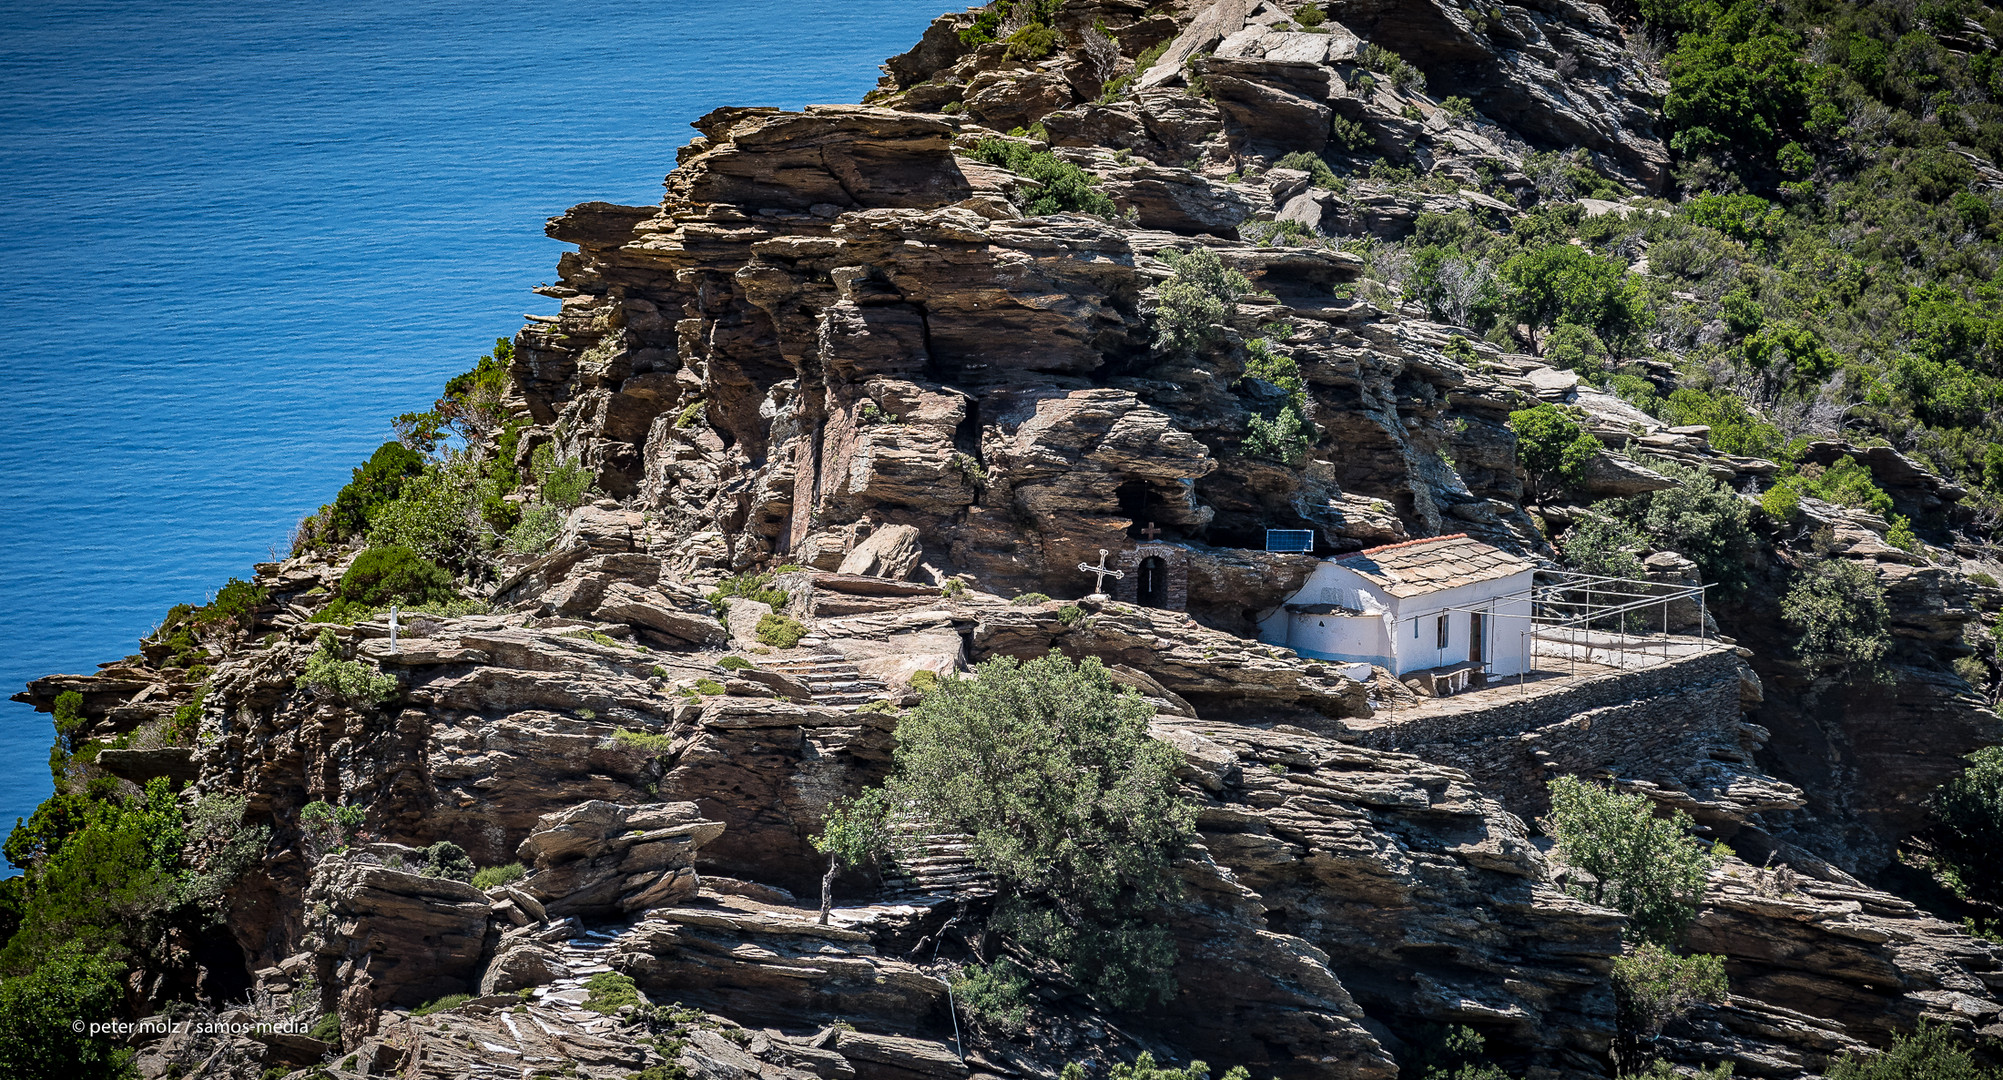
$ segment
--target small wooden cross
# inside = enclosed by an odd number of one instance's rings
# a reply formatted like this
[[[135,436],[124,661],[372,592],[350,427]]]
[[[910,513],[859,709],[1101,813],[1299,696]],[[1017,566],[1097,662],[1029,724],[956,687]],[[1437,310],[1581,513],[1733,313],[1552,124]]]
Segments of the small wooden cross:
[[[1143,532],[1144,537],[1150,541],[1152,541],[1158,537],[1159,531],[1155,523],[1151,521]]]
[[[1104,580],[1109,576],[1115,579],[1123,579],[1124,575],[1123,571],[1109,568],[1105,563],[1110,553],[1107,549],[1100,549],[1100,560],[1097,566],[1082,562],[1077,567],[1082,571],[1098,575],[1095,587],[1095,595],[1105,595]]]

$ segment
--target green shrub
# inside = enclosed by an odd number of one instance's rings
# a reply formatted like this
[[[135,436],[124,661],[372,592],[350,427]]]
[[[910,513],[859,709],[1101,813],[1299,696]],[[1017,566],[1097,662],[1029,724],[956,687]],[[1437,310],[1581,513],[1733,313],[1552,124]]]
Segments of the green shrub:
[[[1147,735],[1152,710],[1138,695],[1114,683],[1096,659],[1075,664],[1056,653],[1025,663],[1002,657],[981,664],[976,679],[946,681],[901,720],[890,791],[894,804],[914,807],[925,819],[971,834],[974,859],[1006,884],[992,925],[1025,948],[1060,964],[1078,985],[1113,1008],[1130,1009],[1172,996],[1175,947],[1164,927],[1149,918],[1178,890],[1171,863],[1192,835],[1195,809],[1182,798],[1175,777],[1182,755]]]
[[[1273,167],[1308,172],[1310,184],[1316,188],[1333,189],[1338,186],[1338,178],[1328,163],[1319,156],[1303,151],[1292,151],[1275,161]]]
[[[674,741],[671,735],[651,733],[620,728],[615,730],[613,737],[615,744],[656,754],[666,753],[672,748]]]
[[[1666,817],[1655,816],[1653,801],[1641,794],[1624,794],[1565,775],[1549,782],[1551,810],[1548,820],[1561,859],[1595,879],[1589,883],[1567,885],[1568,891],[1597,905],[1615,908],[1628,916],[1631,940],[1674,945],[1696,913],[1713,856],[1693,837],[1691,819],[1680,810]]]
[[[1641,1058],[1668,1024],[1686,1015],[1700,1002],[1722,1003],[1728,994],[1722,955],[1681,956],[1652,942],[1642,942],[1614,962],[1612,974],[1615,992],[1618,1029],[1630,1057]]]
[[[1597,438],[1585,432],[1569,413],[1555,405],[1544,403],[1528,409],[1511,412],[1508,423],[1516,436],[1516,458],[1528,475],[1531,498],[1541,505],[1546,496],[1562,488],[1580,483],[1603,449]]]
[[[350,707],[373,707],[385,703],[396,695],[398,687],[396,679],[358,661],[343,659],[341,647],[332,630],[323,630],[319,638],[317,649],[309,658],[301,675],[296,678],[297,685]]]
[[[910,679],[910,685],[913,691],[921,695],[928,694],[936,690],[940,681],[938,674],[928,669],[920,669],[913,672]]]
[[[741,670],[752,669],[755,665],[744,657],[733,655],[728,655],[718,660],[716,666],[728,670]]]
[[[475,874],[475,868],[463,848],[450,841],[439,841],[424,849],[425,864],[419,871],[421,876],[447,879],[471,883]]]
[[[705,677],[696,679],[695,688],[699,694],[710,696],[723,695],[726,691],[726,687],[720,682]],[[761,621],[761,633],[764,628],[762,620]],[[767,619],[773,616],[766,616]]]
[[[678,414],[675,426],[679,429],[687,429],[706,419],[707,402],[699,399],[690,403]]]
[[[506,864],[479,869],[471,878],[471,884],[478,888],[485,890],[512,883],[520,880],[526,875],[526,869],[521,862],[511,862]]]
[[[1646,495],[1600,504],[1623,513],[1659,546],[1676,551],[1698,564],[1702,579],[1737,590],[1747,581],[1745,554],[1754,548],[1754,537],[1750,527],[1750,505],[1703,469],[1654,458],[1645,464],[1677,486]]]
[[[1249,417],[1247,436],[1242,444],[1246,456],[1265,458],[1292,465],[1301,464],[1311,452],[1315,443],[1314,427],[1297,403],[1290,401],[1269,418],[1256,414]]]
[[[901,714],[902,710],[895,704],[888,700],[875,700],[858,707],[855,711],[859,713],[866,713],[895,716]]]
[[[368,548],[356,557],[338,583],[335,600],[315,615],[315,621],[350,623],[368,618],[395,604],[410,608],[419,605],[447,605],[460,599],[451,573],[402,544]]]
[[[1082,213],[1111,219],[1118,213],[1115,204],[1097,188],[1097,179],[1089,172],[1058,159],[1047,151],[1035,150],[1015,142],[988,137],[977,144],[970,156],[979,161],[1006,169],[1036,182],[1040,187],[1022,196],[1020,208],[1026,216],[1034,217],[1062,213]]]
[[[339,490],[331,507],[331,525],[337,538],[365,533],[376,510],[396,499],[407,482],[424,471],[426,463],[423,456],[398,442],[383,443],[363,465],[353,469],[351,481]]]
[[[1059,609],[1057,615],[1058,621],[1064,626],[1069,627],[1077,623],[1084,618],[1085,613],[1083,609],[1076,605],[1066,605]]]
[[[58,947],[27,972],[0,980],[0,1075],[25,1078],[76,1078],[80,1080],[123,1080],[131,1076],[134,1051],[105,1036],[92,1036],[73,1030],[72,1025],[125,1018],[124,967],[106,951],[89,949],[76,942]]]
[[[1365,44],[1356,56],[1359,67],[1382,74],[1394,85],[1402,89],[1422,92],[1426,84],[1426,76],[1396,53],[1375,44]]]
[[[722,580],[706,598],[720,622],[728,616],[727,599],[740,598],[765,603],[776,611],[785,607],[791,598],[787,591],[770,587],[774,574],[768,572],[759,574],[744,573]]]
[[[1027,972],[1008,959],[1003,958],[990,965],[969,964],[953,983],[953,990],[959,1002],[976,1024],[1010,1034],[1020,1031],[1027,1023],[1030,982]]]
[[[1570,568],[1587,574],[1634,579],[1647,578],[1646,568],[1636,549],[1645,547],[1645,541],[1629,524],[1615,516],[1596,514],[1580,519],[1566,531],[1560,545],[1565,564]]]
[[[1045,59],[1054,52],[1059,42],[1058,34],[1049,27],[1038,24],[1032,24],[1015,31],[1007,40],[1006,59],[1020,62],[1033,62]]]
[[[1968,756],[1966,770],[1936,790],[1929,801],[1935,823],[1925,835],[1936,859],[1948,868],[1972,899],[1991,904],[2003,904],[2003,860],[1996,859],[1995,850],[1999,838],[2003,838],[2003,747],[1986,747]]]
[[[1888,609],[1884,587],[1876,572],[1866,564],[1842,558],[1823,558],[1810,561],[1798,572],[1780,604],[1783,619],[1802,634],[1795,647],[1799,656],[1812,667],[1841,666],[1848,679],[1870,678],[1889,683],[1892,676],[1882,663],[1891,646]]]
[[[1759,505],[1768,518],[1780,523],[1791,523],[1798,517],[1800,504],[1800,484],[1784,481],[1774,485],[1761,494]]]
[[[1500,266],[1500,277],[1513,288],[1510,303],[1519,320],[1534,327],[1567,322],[1593,330],[1604,341],[1621,348],[1634,339],[1647,315],[1645,293],[1621,263],[1592,254],[1570,243],[1554,243],[1515,255]]]
[[[175,708],[161,735],[170,746],[192,746],[198,734],[208,689],[205,684],[195,690],[189,701]]]
[[[456,993],[443,996],[423,1004],[412,1010],[411,1015],[415,1017],[427,1016],[452,1010],[472,1000],[472,995],[465,993]]]
[[[1034,606],[1050,602],[1051,598],[1046,594],[1038,592],[1031,592],[1017,595],[1010,600],[1010,606]]]
[[[1161,258],[1173,269],[1174,277],[1157,288],[1154,347],[1169,353],[1190,354],[1221,335],[1224,321],[1238,297],[1251,291],[1251,284],[1243,274],[1224,266],[1216,253],[1200,245],[1182,256],[1163,251]]]
[[[299,822],[305,849],[310,859],[316,859],[325,853],[342,849],[352,843],[366,821],[366,810],[361,806],[346,805],[337,807],[324,801],[316,800],[302,807],[299,817]]]
[[[338,1043],[340,1039],[341,1025],[340,1016],[336,1013],[329,1013],[320,1017],[308,1030],[309,1037],[328,1043]]]
[[[1895,1035],[1891,1048],[1867,1057],[1846,1054],[1831,1065],[1827,1072],[1828,1080],[1998,1080],[1996,1071],[1979,1066],[1966,1048],[1959,1044],[1951,1029],[1941,1025],[1922,1022],[1913,1034]]]
[[[761,616],[755,630],[758,640],[764,644],[781,649],[792,649],[807,632],[806,627],[798,621],[789,617],[769,613]]]
[[[587,997],[581,1007],[607,1015],[615,1014],[621,1008],[629,1005],[638,1006],[644,1002],[634,978],[617,972],[605,971],[592,975],[585,983]]]

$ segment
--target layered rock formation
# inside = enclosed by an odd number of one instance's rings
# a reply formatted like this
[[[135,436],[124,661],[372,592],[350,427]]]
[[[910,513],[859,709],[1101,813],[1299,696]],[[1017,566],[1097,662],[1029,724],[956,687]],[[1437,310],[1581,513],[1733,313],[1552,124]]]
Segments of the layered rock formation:
[[[1780,564],[1763,548],[1748,593],[1675,622],[1738,635],[1758,676],[1721,650],[1655,680],[1575,687],[1547,710],[1398,718],[1394,679],[1371,685],[1252,639],[1255,622],[1303,585],[1316,558],[1263,551],[1265,529],[1310,529],[1320,554],[1453,531],[1550,556],[1524,498],[1507,413],[1542,400],[1573,406],[1605,448],[1580,485],[1599,498],[1666,489],[1658,457],[1735,482],[1778,466],[1711,451],[1702,428],[1672,428],[1536,359],[1468,340],[1382,292],[1346,239],[1404,237],[1425,213],[1514,214],[1535,197],[1521,170],[1531,147],[1582,146],[1641,191],[1661,186],[1668,157],[1650,124],[1660,89],[1597,6],[1352,2],[1319,27],[1260,0],[1164,7],[1096,0],[1060,7],[1052,56],[1026,61],[1003,42],[962,43],[973,14],[942,16],[862,106],[717,110],[698,120],[657,207],[581,204],[547,226],[571,251],[545,292],[563,305],[516,336],[508,396],[521,466],[545,445],[586,464],[602,497],[572,510],[551,550],[480,568],[481,615],[314,624],[353,550],[327,550],[257,567],[268,598],[220,650],[204,694],[160,653],[29,686],[38,708],[79,692],[89,738],[149,729],[198,704],[194,745],[104,751],[107,773],[243,795],[276,842],[231,894],[226,931],[264,1002],[342,1018],[339,1044],[156,1045],[144,1059],[155,1076],[193,1057],[305,1065],[338,1051],[346,1074],[460,1076],[493,1064],[611,1078],[658,1065],[705,1077],[1042,1077],[1150,1052],[1278,1077],[1389,1080],[1442,1024],[1476,1029],[1511,1074],[1547,1080],[1609,1076],[1622,919],[1566,893],[1535,829],[1542,781],[1558,771],[1616,779],[1696,818],[1744,855],[1715,874],[1691,943],[1727,956],[1734,996],[1665,1036],[1678,1061],[1794,1079],[1931,1017],[1968,1036],[1998,1033],[1999,950],[1861,881],[1920,820],[1920,799],[1996,726],[1940,657],[1972,614],[1967,578],[1883,543],[1884,521],[1810,504],[1836,555],[1872,562],[1893,596],[1899,695],[1847,695],[1787,661],[1774,610]],[[900,704],[915,704],[928,677],[1052,651],[1098,659],[1156,708],[1155,736],[1181,750],[1200,837],[1177,864],[1178,997],[1155,1012],[1115,1016],[1064,986],[1039,990],[1024,1034],[968,1029],[947,982],[977,956],[990,892],[951,837],[930,836],[903,878],[843,877],[829,925],[808,906],[827,868],[811,841],[831,806],[888,773]],[[1200,245],[1252,282],[1215,337],[1190,354],[1159,347],[1154,330],[1174,260]],[[1189,553],[1186,614],[1093,599],[1078,567],[1148,531]],[[982,141],[1015,139],[1084,170],[1117,214],[1024,216],[1039,183],[991,164]],[[1299,366],[1310,445],[1290,460],[1246,447],[1286,391],[1246,372],[1252,338]],[[340,655],[396,682],[382,708],[308,692],[297,678],[327,629]],[[1960,494],[1889,450],[1824,450],[1868,456],[1906,513],[1953,517]],[[449,839],[485,868],[521,862],[522,878],[487,890],[418,868],[420,849]],[[307,854],[299,811],[312,800],[366,811],[345,851]],[[580,1009],[607,971],[687,1013]],[[1274,162],[1296,150],[1360,167],[1340,193]],[[771,571],[771,599],[707,599],[719,577]],[[1433,90],[1402,80],[1362,66],[1368,44],[1403,53]],[[1363,175],[1380,155],[1427,173],[1425,189]],[[796,647],[762,643],[765,615],[802,620]],[[1656,552],[1648,573],[1683,583],[1695,566]],[[435,1017],[409,1010],[449,992],[481,995]],[[1434,100],[1451,92],[1476,101],[1472,120]],[[1265,244],[1283,224],[1313,243]]]

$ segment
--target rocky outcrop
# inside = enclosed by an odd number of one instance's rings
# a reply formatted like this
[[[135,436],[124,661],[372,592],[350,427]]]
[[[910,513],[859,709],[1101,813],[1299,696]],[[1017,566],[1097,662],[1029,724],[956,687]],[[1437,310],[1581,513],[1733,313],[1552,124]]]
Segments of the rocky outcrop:
[[[321,985],[339,998],[345,1029],[352,1033],[370,1031],[375,1009],[390,1004],[409,1006],[468,989],[478,978],[491,946],[491,900],[485,893],[462,881],[420,873],[425,863],[423,851],[398,845],[374,845],[368,849],[327,855],[318,862],[303,900],[309,914],[306,943],[317,954]]]
[[[701,819],[693,802],[628,806],[594,800],[542,818],[516,853],[532,870],[520,889],[539,901],[549,917],[575,916],[590,922],[607,921],[694,896],[699,885],[694,863],[699,849],[725,832],[723,823]]]

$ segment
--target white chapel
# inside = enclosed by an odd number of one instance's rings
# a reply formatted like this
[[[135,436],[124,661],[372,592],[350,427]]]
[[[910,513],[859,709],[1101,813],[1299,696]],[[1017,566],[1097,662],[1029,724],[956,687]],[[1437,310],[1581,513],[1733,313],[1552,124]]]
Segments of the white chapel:
[[[1473,667],[1491,676],[1513,675],[1530,669],[1531,594],[1535,564],[1460,533],[1381,546],[1322,561],[1300,590],[1260,622],[1260,640],[1321,661],[1381,666],[1398,675],[1429,669]]]

